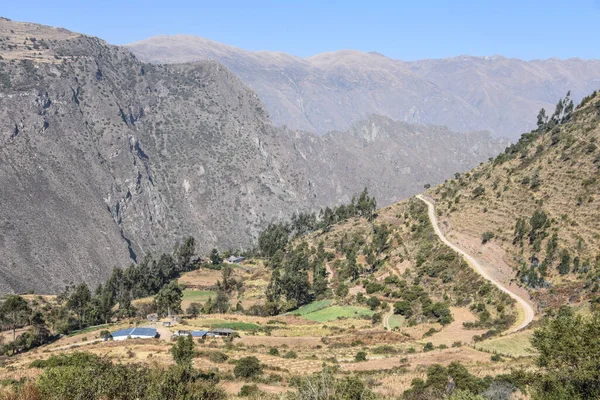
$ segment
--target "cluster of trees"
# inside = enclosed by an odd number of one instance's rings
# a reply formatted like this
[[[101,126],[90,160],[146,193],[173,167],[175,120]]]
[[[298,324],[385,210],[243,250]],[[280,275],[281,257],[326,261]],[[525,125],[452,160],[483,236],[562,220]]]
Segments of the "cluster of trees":
[[[183,273],[197,268],[198,266],[194,259],[195,251],[195,241],[193,237],[188,237],[174,250],[173,254],[163,254],[157,258],[148,255],[137,265],[133,264],[124,269],[115,268],[105,284],[100,286],[96,289],[95,296],[104,307],[101,317],[104,322],[108,322],[112,316],[110,311],[114,305],[119,304],[119,312],[121,316],[132,316],[135,311],[130,303],[133,299],[156,295],[163,287]],[[166,303],[159,301],[157,305],[165,305]]]
[[[547,116],[544,107],[538,112],[537,121],[538,130],[546,131],[551,129],[558,125],[566,123],[571,117],[572,113],[575,109],[573,100],[570,98],[571,92],[569,91],[564,99],[559,99],[552,116]]]
[[[267,301],[264,308],[264,314],[275,315],[281,312],[294,309],[310,302],[317,297],[323,295],[327,290],[327,273],[325,267],[326,254],[322,245],[312,254],[311,250],[306,242],[303,242],[286,253],[280,250],[274,254],[268,264],[272,271],[271,278],[265,294]],[[309,271],[312,271],[312,283],[309,279]]]
[[[463,400],[506,399],[511,398],[513,393],[527,382],[524,377],[525,373],[514,372],[510,374],[491,377],[480,378],[472,374],[459,361],[454,361],[446,367],[438,364],[428,367],[426,379],[416,378],[412,381],[411,388],[405,391],[402,398],[406,400],[439,399]]]
[[[53,356],[48,360],[34,363],[33,367],[44,368],[44,372],[37,381],[14,387],[15,393],[5,393],[6,398],[31,400],[54,399],[74,400],[79,399],[114,399],[133,400],[138,399],[211,400],[225,400],[227,396],[225,391],[217,385],[219,376],[214,373],[205,373],[192,368],[190,354],[188,351],[176,364],[167,368],[154,367],[138,364],[113,364],[109,359],[86,353],[75,353]],[[178,347],[179,343],[173,347]]]
[[[23,297],[16,295],[9,295],[4,301],[0,307],[0,324],[4,328],[12,330],[13,341],[6,343],[0,342],[2,354],[12,354],[30,349],[51,341],[54,338],[47,327],[46,322],[41,312],[33,310],[28,303]],[[16,330],[26,325],[30,325],[29,329],[17,337]]]
[[[421,285],[407,285],[405,281],[400,282],[397,297],[403,300],[394,303],[394,313],[404,316],[408,320],[410,325],[420,323],[424,320],[433,320],[438,322],[443,325],[447,325],[453,321],[451,312],[447,303],[441,302],[433,302]]]
[[[539,370],[535,372],[516,370],[509,374],[490,377],[479,378],[469,373],[461,364],[454,362],[447,367],[435,364],[428,369],[426,380],[416,379],[412,382],[412,388],[405,392],[403,398],[411,400],[435,398],[466,399],[475,400],[509,398],[518,389],[528,392],[533,400],[567,399],[600,399],[600,345],[598,338],[600,334],[600,314],[596,312],[590,317],[576,316],[570,308],[562,307],[555,317],[547,317],[541,322],[541,327],[535,330],[530,343],[538,355],[536,361]]]
[[[170,254],[163,254],[156,259],[149,255],[137,265],[132,265],[124,269],[115,268],[105,284],[98,286],[93,293],[86,283],[68,285],[63,292],[58,295],[55,304],[47,303],[40,295],[32,303],[37,307],[32,307],[22,296],[14,295],[7,296],[0,306],[0,323],[3,327],[13,330],[13,341],[3,345],[3,353],[13,353],[27,350],[45,343],[55,338],[54,334],[65,334],[88,326],[108,323],[115,317],[132,317],[136,311],[131,303],[133,299],[147,296],[156,295],[153,306],[160,314],[167,314],[173,312],[180,312],[182,293],[174,279],[182,272],[189,271],[197,267],[194,257],[195,251],[195,240],[189,236]],[[24,326],[31,326],[27,331],[16,337],[15,331]],[[148,310],[140,310],[144,317]]]
[[[574,104],[570,96],[570,90],[564,99],[559,99],[554,112],[551,116],[547,115],[546,110],[542,108],[539,112],[537,118],[537,130],[528,133],[524,133],[517,142],[507,147],[505,151],[496,157],[493,162],[494,165],[499,165],[518,156],[526,154],[531,146],[537,139],[541,135],[547,132],[552,131],[555,127],[565,123],[570,120],[575,109]],[[555,145],[558,141],[558,137],[556,136],[558,132],[554,131],[552,138],[552,144]],[[592,98],[582,101],[578,108],[585,102]]]
[[[366,218],[371,222],[375,216],[376,202],[374,197],[369,196],[368,190],[366,188],[357,196],[353,196],[351,202],[346,205],[342,205],[332,208],[328,207],[321,209],[319,213],[298,213],[293,215],[289,223],[282,222],[270,224],[259,236],[258,245],[261,255],[267,258],[271,257],[279,250],[284,250],[289,240],[320,229],[327,231],[335,224],[354,217],[359,217]]]
[[[537,288],[548,287],[549,283],[545,279],[551,269],[556,268],[559,274],[564,275],[571,273],[587,273],[593,270],[600,270],[600,257],[596,257],[595,261],[588,259],[583,260],[578,256],[572,257],[570,252],[567,248],[559,249],[559,238],[556,232],[549,234],[547,229],[551,227],[551,220],[543,210],[536,210],[529,220],[522,218],[518,218],[515,224],[513,243],[523,248],[528,245],[532,254],[527,264],[523,259],[518,275],[521,282],[530,287]],[[541,262],[538,256],[542,249],[544,240],[546,240],[544,249],[545,253]]]

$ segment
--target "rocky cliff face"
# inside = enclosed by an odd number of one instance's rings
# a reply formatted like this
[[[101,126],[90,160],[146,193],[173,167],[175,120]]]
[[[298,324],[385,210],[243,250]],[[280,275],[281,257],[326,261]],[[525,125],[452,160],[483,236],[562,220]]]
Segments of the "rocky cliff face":
[[[141,63],[126,49],[108,45],[101,40],[50,27],[0,19],[0,292],[34,290],[41,292],[59,291],[69,281],[101,282],[114,266],[124,266],[150,252],[169,251],[175,242],[188,235],[196,237],[200,249],[248,247],[268,221],[287,217],[294,212],[347,200],[366,185],[385,203],[415,192],[426,182],[437,183],[456,170],[463,170],[492,155],[505,146],[483,134],[455,135],[441,128],[414,127],[377,117],[356,126],[350,135],[335,133],[321,137],[312,134],[273,128],[260,99],[223,66],[213,61],[164,66]]]
[[[380,54],[346,50],[320,54],[304,59],[282,53],[264,52],[252,52],[189,35],[153,37],[127,46],[142,60],[155,63],[177,63],[201,60],[216,60],[228,67],[260,96],[276,125],[286,125],[292,129],[302,129],[323,134],[332,130],[347,130],[351,124],[374,113],[410,123],[445,125],[457,131],[489,130],[496,136],[517,140],[520,134],[535,127],[534,117],[540,108],[553,109],[558,99],[571,89],[574,99],[580,99],[600,86],[600,60],[561,59],[526,61],[501,57],[476,57],[462,56],[453,58],[407,62],[388,58]]]

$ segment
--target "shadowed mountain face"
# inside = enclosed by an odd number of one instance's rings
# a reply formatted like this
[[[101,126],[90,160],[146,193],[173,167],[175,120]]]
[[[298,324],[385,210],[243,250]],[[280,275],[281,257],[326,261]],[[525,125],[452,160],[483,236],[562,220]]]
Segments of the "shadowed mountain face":
[[[485,133],[453,134],[444,128],[409,125],[374,116],[355,124],[349,132],[331,133],[324,136],[273,127],[259,98],[222,65],[212,61],[166,66],[144,64],[124,48],[109,45],[99,39],[49,27],[0,19],[0,244],[0,293],[30,290],[49,292],[60,290],[68,281],[85,281],[94,285],[106,278],[113,266],[124,266],[150,252],[169,251],[177,241],[190,234],[197,239],[199,250],[251,247],[258,233],[268,222],[289,217],[294,211],[305,211],[346,201],[367,185],[383,205],[416,192],[426,183],[439,183],[456,171],[466,170],[503,149],[506,144]]]
[[[177,63],[201,60],[215,60],[225,65],[256,92],[264,102],[275,125],[286,125],[291,128],[323,133],[333,130],[347,130],[352,122],[363,119],[370,114],[376,114],[411,123],[445,125],[457,131],[488,130],[498,136],[517,139],[522,132],[528,131],[534,127],[532,116],[541,108],[552,109],[560,97],[570,90],[574,98],[578,100],[600,86],[600,61],[575,59],[561,60],[554,59],[529,62],[501,57],[474,57],[464,56],[446,59],[405,62],[388,58],[380,54],[355,51],[340,51],[321,54],[304,59],[282,53],[264,52],[251,52],[190,35],[153,37],[127,46],[142,60],[153,63]]]

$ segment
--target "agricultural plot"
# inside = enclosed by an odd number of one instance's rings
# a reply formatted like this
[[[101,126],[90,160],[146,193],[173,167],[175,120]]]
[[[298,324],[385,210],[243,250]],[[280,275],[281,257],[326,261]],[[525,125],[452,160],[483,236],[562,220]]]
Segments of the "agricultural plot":
[[[184,309],[189,306],[193,302],[198,302],[203,303],[207,301],[211,297],[214,299],[216,296],[216,292],[207,290],[195,290],[187,289],[183,291],[182,308]]]
[[[530,341],[532,335],[532,331],[524,331],[508,336],[504,336],[490,339],[480,343],[475,346],[476,348],[487,352],[491,352],[516,357],[526,357],[534,355]]]
[[[302,315],[303,318],[318,322],[327,322],[336,320],[340,318],[356,318],[360,319],[372,316],[374,312],[366,308],[351,306],[331,306],[319,310]]]
[[[305,305],[290,313],[290,314],[295,315],[304,316],[311,313],[327,308],[333,304],[333,300],[327,299],[328,300],[315,301],[311,303]]]

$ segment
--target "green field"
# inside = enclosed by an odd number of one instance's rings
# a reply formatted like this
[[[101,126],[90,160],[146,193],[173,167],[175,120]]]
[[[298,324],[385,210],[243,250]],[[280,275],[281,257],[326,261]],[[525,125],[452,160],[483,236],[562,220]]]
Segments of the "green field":
[[[213,291],[201,290],[191,290],[187,289],[183,291],[183,297],[182,301],[188,304],[192,302],[203,302],[207,301],[209,297],[215,298],[217,294]]]
[[[476,344],[475,348],[491,352],[495,352],[500,354],[518,357],[525,356],[530,356],[534,355],[531,345],[530,340],[532,333],[531,331],[525,331],[501,337],[493,338],[480,343]]]
[[[258,331],[261,327],[258,325],[252,323],[240,322],[218,322],[210,324],[211,328],[227,328],[232,329],[238,331]]]
[[[303,318],[318,322],[326,322],[335,320],[339,318],[361,318],[365,316],[371,317],[374,312],[366,308],[350,306],[332,306],[302,315]]]
[[[391,329],[403,326],[405,322],[405,318],[401,315],[397,314],[393,314],[389,319],[389,324]]]
[[[325,300],[315,301],[305,305],[289,313],[295,315],[304,316],[307,314],[326,308],[330,306],[334,301],[330,299]]]

